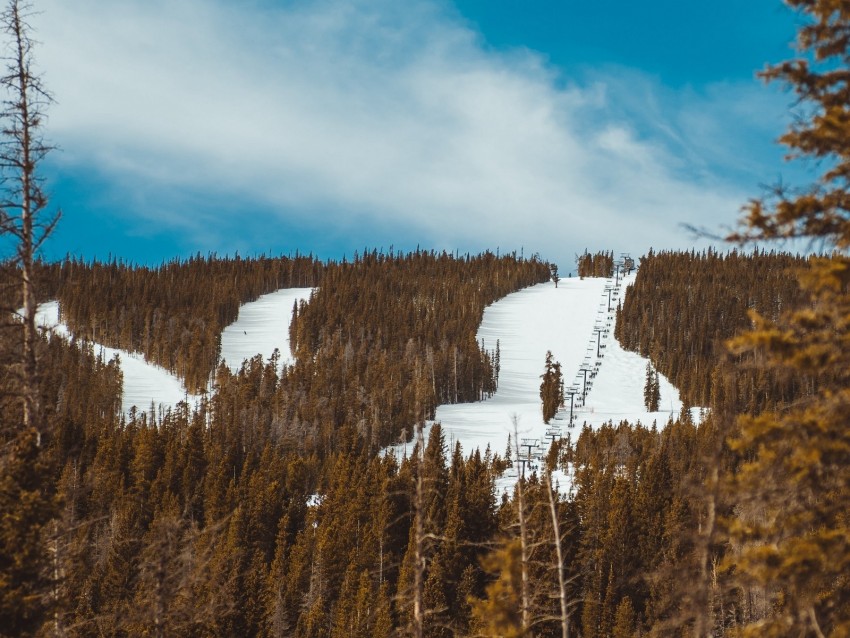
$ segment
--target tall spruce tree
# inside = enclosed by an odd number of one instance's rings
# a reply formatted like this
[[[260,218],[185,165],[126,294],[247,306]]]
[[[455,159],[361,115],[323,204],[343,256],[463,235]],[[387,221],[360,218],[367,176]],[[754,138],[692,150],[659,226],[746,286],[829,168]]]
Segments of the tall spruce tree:
[[[731,531],[742,548],[736,562],[742,580],[762,589],[768,598],[767,612],[748,619],[744,636],[837,636],[850,634],[850,521],[847,508],[850,498],[850,354],[850,260],[846,254],[850,244],[850,94],[850,2],[830,0],[786,0],[802,19],[797,41],[799,57],[768,68],[760,75],[767,81],[782,81],[797,94],[803,113],[779,140],[790,148],[792,157],[815,159],[825,172],[803,193],[777,189],[768,197],[750,202],[741,230],[730,238],[737,241],[804,237],[838,249],[831,257],[816,259],[799,280],[810,302],[771,321],[754,316],[755,329],[733,342],[735,351],[755,353],[754,359],[773,375],[809,378],[811,390],[791,405],[741,421],[741,432],[733,444],[746,458],[734,483],[741,503]]]
[[[660,383],[658,373],[648,361],[646,368],[646,372],[644,390],[644,401],[647,411],[652,412],[658,411],[660,403]]]
[[[658,411],[660,407],[661,396],[660,391],[660,382],[658,370],[653,370],[653,378],[651,392],[651,402],[650,411]]]
[[[548,424],[550,420],[554,417],[558,409],[563,402],[563,391],[561,367],[560,363],[555,361],[551,351],[547,351],[545,362],[545,369],[544,373],[541,377],[540,393],[544,422]]]

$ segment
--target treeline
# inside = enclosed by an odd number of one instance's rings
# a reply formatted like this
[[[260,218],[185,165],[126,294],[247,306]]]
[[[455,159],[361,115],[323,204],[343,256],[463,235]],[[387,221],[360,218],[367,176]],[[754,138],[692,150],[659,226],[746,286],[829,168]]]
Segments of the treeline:
[[[535,473],[523,484],[523,498],[496,498],[495,481],[505,464],[489,451],[451,450],[437,425],[419,455],[415,445],[405,459],[370,455],[355,426],[343,424],[336,438],[337,450],[321,456],[286,449],[248,419],[230,422],[221,406],[229,386],[194,413],[182,406],[152,424],[144,413],[127,424],[119,417],[120,369],[78,345],[55,339],[43,343],[42,359],[47,372],[42,399],[53,435],[23,456],[7,456],[0,505],[7,512],[0,529],[4,575],[0,612],[4,635],[214,636],[383,637],[414,632],[414,599],[422,601],[424,636],[501,635],[520,626],[521,571],[526,570],[527,611],[536,637],[560,636],[549,486]],[[680,604],[678,580],[694,559],[677,535],[697,524],[696,503],[688,501],[683,478],[690,475],[701,436],[692,424],[673,425],[662,432],[624,425],[583,431],[574,448],[566,444],[551,453],[549,463],[576,467],[575,499],[553,501],[560,530],[572,626],[584,636],[633,636],[672,616]],[[268,410],[268,399],[280,388],[274,364],[254,361],[223,385],[237,387],[249,413]],[[3,424],[14,423],[15,403],[3,404]],[[525,565],[520,565],[520,506],[524,521]],[[643,575],[666,572],[665,580],[649,581]],[[417,538],[417,511],[423,528]],[[25,462],[40,457],[40,466]]]
[[[575,464],[575,506],[580,523],[576,534],[578,586],[574,596],[583,636],[587,638],[622,637],[645,635],[679,635],[674,631],[692,625],[695,601],[689,599],[700,584],[699,525],[706,520],[702,492],[693,490],[705,479],[707,455],[713,451],[714,441],[710,425],[706,423],[698,427],[687,421],[668,423],[663,430],[624,423],[604,426],[595,432],[585,427],[568,459]]]
[[[384,255],[374,252],[355,257],[354,262],[329,265],[320,288],[298,309],[291,330],[291,344],[297,362],[283,381],[288,396],[304,398],[290,402],[285,422],[298,423],[317,435],[328,429],[327,437],[344,423],[356,424],[373,449],[386,445],[405,433],[409,441],[415,423],[432,418],[437,405],[479,400],[495,392],[498,374],[497,343],[478,344],[475,337],[485,306],[520,288],[549,280],[549,265],[536,259],[523,260],[511,255],[498,257],[491,253],[457,259],[445,253],[418,251],[408,255]]]
[[[769,319],[775,319],[785,310],[796,307],[805,300],[795,275],[808,263],[805,258],[784,253],[758,251],[750,253],[734,251],[723,253],[709,249],[702,252],[651,252],[640,260],[640,269],[633,285],[628,288],[622,305],[618,310],[615,335],[622,346],[651,359],[653,363],[680,391],[683,401],[692,406],[706,406],[725,401],[731,411],[745,411],[753,414],[770,406],[792,401],[795,396],[814,391],[805,378],[777,378],[762,371],[748,369],[744,358],[728,359],[726,352],[726,341],[752,326],[751,310]],[[733,368],[739,372],[729,375]]]
[[[49,416],[49,439],[3,450],[4,474],[0,541],[10,577],[0,583],[0,626],[18,636],[49,632],[67,635],[210,635],[387,636],[411,622],[410,592],[415,579],[411,537],[415,483],[427,486],[416,509],[426,513],[426,534],[446,540],[437,545],[428,540],[429,572],[418,577],[432,623],[463,629],[473,623],[470,599],[483,596],[487,578],[478,561],[499,529],[493,484],[502,462],[485,450],[463,457],[457,448],[452,465],[437,425],[421,458],[415,451],[403,462],[373,455],[380,438],[394,438],[423,419],[437,400],[472,400],[494,390],[496,378],[491,355],[481,350],[474,337],[485,304],[514,289],[549,278],[549,264],[490,255],[457,259],[444,254],[418,252],[408,256],[371,254],[329,268],[321,290],[298,312],[296,364],[279,375],[276,360],[250,359],[236,375],[222,365],[217,371],[213,396],[194,413],[183,404],[154,423],[143,411],[127,422],[120,415],[120,370],[112,363],[98,362],[89,351],[53,338],[54,354],[42,356],[45,413]],[[0,414],[9,442],[15,442],[16,402],[11,400]],[[327,313],[312,311],[327,303]]]
[[[611,277],[614,273],[614,259],[612,251],[603,251],[592,254],[585,249],[584,254],[576,256],[577,269],[579,277]]]
[[[46,442],[50,462],[36,468],[19,462],[4,479],[4,497],[15,478],[38,490],[55,517],[34,537],[25,517],[0,527],[4,556],[28,555],[31,560],[9,569],[0,611],[6,633],[25,635],[59,631],[64,635],[294,636],[307,638],[382,637],[413,634],[417,582],[425,636],[511,635],[521,629],[522,570],[526,570],[527,611],[537,637],[561,636],[549,487],[537,473],[523,483],[523,498],[496,498],[495,481],[505,464],[492,452],[451,450],[437,425],[420,455],[414,445],[405,459],[370,455],[355,427],[343,425],[336,437],[337,451],[322,456],[287,449],[249,421],[230,422],[215,397],[195,414],[182,406],[152,424],[144,414],[127,424],[117,417],[119,369],[57,339],[45,361],[53,367],[44,397],[56,435]],[[702,493],[693,489],[705,474],[713,440],[710,426],[683,422],[658,430],[624,424],[582,431],[574,447],[566,443],[549,455],[549,464],[575,468],[574,498],[553,498],[561,539],[571,626],[583,636],[632,636],[690,623],[694,576],[700,571],[698,531],[705,509]],[[268,394],[278,387],[274,363],[252,363],[227,383],[238,386],[249,412],[268,410]],[[707,588],[717,599],[717,622],[729,629],[748,613],[746,592]],[[42,612],[23,618],[22,609],[32,610],[31,593],[38,593]],[[421,543],[417,544],[416,512],[421,512]],[[8,591],[26,577],[27,592]],[[519,529],[519,507],[524,519],[524,542]],[[20,513],[19,501],[1,504]],[[39,538],[51,552],[39,552]]]
[[[73,261],[41,268],[46,290],[59,297],[63,314],[75,336],[145,353],[147,357],[184,376],[190,388],[205,388],[212,379],[220,418],[238,422],[247,419],[277,442],[307,453],[337,450],[337,434],[345,423],[354,426],[371,451],[403,438],[411,439],[415,424],[433,416],[436,405],[479,400],[496,391],[499,365],[498,344],[477,344],[476,334],[485,306],[513,291],[549,279],[550,265],[538,259],[488,253],[457,258],[449,254],[421,251],[403,255],[367,251],[348,262],[321,264],[311,257],[242,259],[195,258],[154,268],[137,268],[116,262],[87,264]],[[260,410],[245,400],[234,375],[223,366],[214,369],[220,346],[220,330],[235,319],[240,303],[282,286],[314,286],[322,282],[309,301],[296,308],[290,330],[295,365],[287,369],[275,388],[265,387],[266,401]],[[253,362],[246,368],[250,375],[263,368],[265,362]]]
[[[710,415],[697,425],[684,412],[680,419],[668,422],[663,429],[623,423],[582,430],[574,448],[563,450],[562,460],[575,464],[574,497],[567,506],[575,508],[575,528],[567,541],[574,543],[575,558],[571,568],[577,577],[570,598],[575,607],[574,620],[585,638],[649,636],[738,636],[771,616],[770,591],[737,573],[745,532],[732,530],[747,522],[751,512],[743,509],[733,490],[734,477],[746,453],[727,446],[727,437],[736,435]]]
[[[144,412],[126,423],[119,415],[120,371],[113,363],[98,361],[90,350],[55,339],[43,343],[42,404],[50,420],[49,437],[39,442],[16,435],[19,403],[12,398],[2,403],[3,469],[0,493],[0,628],[9,635],[293,636],[297,638],[382,638],[394,635],[453,636],[562,636],[558,565],[571,634],[594,638],[645,635],[730,635],[771,617],[783,604],[781,584],[768,587],[738,575],[750,548],[745,529],[765,516],[750,492],[770,484],[738,485],[735,477],[751,456],[733,416],[749,406],[748,387],[734,377],[744,369],[729,368],[736,403],[711,404],[708,418],[697,426],[686,413],[662,429],[623,423],[581,432],[550,451],[544,468],[519,483],[522,490],[498,498],[494,486],[507,461],[489,451],[449,449],[438,426],[402,460],[374,454],[379,441],[421,421],[429,378],[427,330],[441,315],[470,328],[452,333],[462,342],[477,325],[467,307],[475,289],[518,285],[527,277],[548,277],[547,265],[487,255],[462,260],[431,253],[387,257],[372,253],[327,269],[322,290],[339,290],[340,304],[360,311],[349,336],[343,313],[328,312],[324,329],[311,303],[298,310],[296,364],[279,372],[276,360],[251,359],[235,375],[222,365],[217,371],[213,395],[195,413],[183,405],[152,423]],[[574,476],[570,497],[556,497],[549,488],[547,468],[557,468]],[[673,330],[687,332],[718,309],[703,303]],[[451,364],[436,385],[454,399],[454,344],[445,337]],[[470,281],[466,294],[445,290],[441,278]],[[400,388],[404,399],[391,411],[378,401]],[[466,378],[467,399],[481,390]],[[399,365],[374,368],[393,355]],[[765,279],[759,286],[779,285],[780,279]]]
[[[834,449],[846,460],[847,443],[841,429],[830,433],[819,411],[838,388],[846,388],[846,367],[839,363],[844,354],[835,348],[840,321],[835,321],[829,304],[837,297],[843,299],[848,286],[846,259],[809,260],[784,253],[651,253],[645,259],[618,315],[617,335],[622,344],[644,354],[681,389],[686,409],[660,432],[623,424],[582,434],[570,459],[575,462],[575,502],[580,514],[581,636],[681,635],[685,636],[784,635],[785,618],[796,618],[805,635],[841,635],[836,619],[847,618],[834,603],[847,598],[840,567],[811,579],[795,562],[813,559],[822,565],[831,563],[824,555],[810,550],[847,531],[834,487],[816,499],[820,474],[842,474]],[[707,418],[698,425],[691,422],[687,404],[708,406]],[[764,445],[776,446],[785,452],[758,462],[758,454]],[[803,356],[791,354],[797,343],[812,344]],[[784,529],[799,533],[795,541],[786,540]],[[818,617],[824,624],[820,634],[813,629]],[[804,448],[810,456],[802,459],[796,453]],[[770,539],[771,549],[757,539]],[[834,277],[824,283],[824,271]],[[784,560],[773,559],[781,550]]]
[[[39,400],[44,419],[43,436],[32,428],[21,428],[22,408],[19,388],[13,374],[0,374],[0,575],[0,636],[45,635],[50,611],[68,608],[68,598],[61,600],[58,591],[70,565],[58,552],[65,547],[67,530],[61,518],[61,509],[67,494],[61,482],[78,480],[76,460],[96,455],[101,443],[113,440],[119,422],[122,376],[117,362],[98,359],[91,349],[80,342],[69,343],[58,336],[36,341],[41,369]],[[0,333],[0,350],[5,356],[20,340],[20,322],[7,325]],[[105,483],[99,486],[99,498],[109,500],[112,495],[110,486]],[[122,464],[125,458],[115,458],[113,462]],[[82,510],[79,517],[85,519],[89,514]],[[62,558],[61,571],[56,561]]]
[[[43,265],[44,289],[59,299],[62,318],[77,337],[130,351],[143,353],[148,360],[158,364],[182,378],[190,391],[195,392],[205,389],[220,355],[220,336],[224,327],[236,320],[240,305],[280,288],[317,286],[321,281],[324,266],[311,256],[248,259],[198,255],[185,261],[175,260],[156,267],[138,267],[115,260],[108,263],[88,263],[71,259],[55,265]]]
[[[843,257],[805,259],[781,253],[721,254],[706,252],[651,254],[643,260],[634,286],[628,291],[618,319],[618,338],[646,355],[681,388],[684,401],[709,406],[709,417],[698,427],[696,444],[682,449],[679,461],[690,464],[683,471],[681,502],[667,537],[673,544],[660,557],[674,557],[677,564],[642,573],[642,579],[666,589],[672,597],[668,611],[655,616],[654,605],[648,606],[647,626],[659,634],[685,629],[685,635],[787,635],[791,625],[799,635],[840,635],[847,624],[846,580],[837,560],[846,560],[846,550],[833,547],[831,538],[847,535],[846,507],[848,442],[844,425],[831,402],[847,390],[843,339],[849,266]],[[818,566],[801,570],[802,563]]]

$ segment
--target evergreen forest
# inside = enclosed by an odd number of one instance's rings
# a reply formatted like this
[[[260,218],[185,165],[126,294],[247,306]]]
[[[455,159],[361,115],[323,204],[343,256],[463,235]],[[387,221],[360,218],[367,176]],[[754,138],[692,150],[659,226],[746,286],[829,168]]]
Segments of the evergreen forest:
[[[159,416],[140,411],[129,421],[120,415],[121,369],[97,357],[85,340],[43,336],[38,349],[44,375],[39,386],[49,433],[40,443],[14,433],[20,406],[14,399],[4,402],[3,573],[0,624],[6,635],[355,636],[439,636],[562,635],[558,564],[571,636],[689,635],[701,621],[716,635],[729,635],[771,616],[783,587],[741,579],[736,567],[751,543],[737,528],[759,511],[747,509],[732,484],[750,458],[736,414],[763,415],[783,404],[804,402],[836,379],[762,376],[722,345],[746,324],[748,307],[776,311],[807,296],[787,270],[806,267],[807,260],[775,253],[663,253],[646,255],[619,313],[624,342],[648,349],[653,365],[675,377],[709,413],[699,425],[686,414],[667,424],[611,423],[551,447],[546,468],[522,481],[512,497],[496,501],[495,482],[507,461],[492,450],[450,449],[438,426],[403,459],[377,453],[387,443],[411,436],[439,403],[478,400],[496,389],[497,355],[474,340],[485,304],[550,276],[548,263],[490,254],[461,258],[428,252],[382,255],[372,250],[348,263],[310,265],[323,279],[312,299],[298,308],[291,326],[296,363],[278,375],[276,361],[248,360],[235,375],[221,365],[215,372],[213,389],[197,412],[184,406]],[[178,297],[182,279],[160,277],[141,316],[153,317],[158,298]],[[575,467],[572,496],[559,496],[549,481],[550,469]],[[263,261],[240,260],[234,287],[248,288]],[[132,266],[76,265],[89,279],[111,267],[130,280]],[[56,291],[76,283],[60,268],[44,268]],[[696,295],[711,295],[711,304],[687,303]]]
[[[646,407],[657,407],[659,372],[680,388],[685,407],[665,423],[610,422],[598,428],[580,427],[551,444],[542,466],[519,477],[511,493],[497,494],[496,483],[520,450],[465,449],[448,441],[438,422],[423,434],[438,405],[486,400],[499,388],[500,347],[476,339],[486,306],[522,288],[557,279],[558,267],[534,255],[365,250],[339,262],[307,255],[243,257],[196,256],[146,268],[117,260],[42,262],[39,250],[60,219],[51,211],[38,167],[52,147],[41,136],[50,95],[31,66],[30,4],[9,0],[0,22],[9,41],[0,163],[4,171],[0,234],[8,250],[0,269],[0,636],[410,638],[850,637],[850,198],[850,97],[847,91],[850,15],[846,1],[786,0],[800,14],[799,59],[767,67],[760,76],[787,85],[809,109],[780,140],[795,155],[817,159],[824,172],[808,190],[776,189],[748,203],[724,250],[661,251],[617,261],[610,249],[575,257],[578,277],[616,277],[637,267],[635,281],[617,307],[616,337],[625,348],[646,357]],[[312,288],[309,300],[294,306],[289,327],[292,365],[278,366],[282,353],[245,360],[236,372],[220,361],[222,329],[237,317],[240,305],[273,290]],[[94,351],[94,341],[138,353],[172,371],[202,397],[199,405],[121,413],[122,367]],[[551,353],[541,363],[540,400],[547,420],[555,418],[564,394],[559,363]],[[66,339],[36,325],[38,303],[55,298],[73,336]],[[796,254],[749,248],[778,240],[818,241],[825,249]],[[552,478],[556,469],[572,477],[567,490]],[[398,455],[383,450],[401,441],[411,451]],[[689,406],[705,408],[695,420]]]

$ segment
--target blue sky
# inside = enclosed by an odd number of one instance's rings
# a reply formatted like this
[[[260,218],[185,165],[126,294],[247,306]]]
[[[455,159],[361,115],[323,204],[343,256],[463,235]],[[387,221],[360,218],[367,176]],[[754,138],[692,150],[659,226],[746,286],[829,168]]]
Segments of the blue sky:
[[[120,258],[146,264],[195,253],[286,254],[298,251],[335,259],[368,248],[525,251],[559,262],[568,272],[574,254],[586,248],[644,253],[649,249],[703,246],[680,227],[690,223],[717,229],[733,225],[741,205],[777,179],[808,179],[807,172],[783,165],[783,150],[773,142],[788,123],[791,96],[754,78],[756,69],[791,56],[796,19],[778,0],[691,2],[456,0],[251,1],[197,0],[39,0],[37,63],[56,99],[45,132],[60,148],[43,167],[53,202],[63,210],[63,220],[44,253],[48,257]]]
[[[460,0],[453,4],[461,15],[483,34],[488,44],[494,48],[527,47],[540,52],[553,64],[563,69],[617,65],[632,67],[656,76],[668,86],[676,87],[734,80],[751,81],[755,70],[789,55],[789,43],[794,37],[795,15],[778,0],[706,1],[657,0],[651,3],[604,0],[593,2],[534,0],[516,1]]]

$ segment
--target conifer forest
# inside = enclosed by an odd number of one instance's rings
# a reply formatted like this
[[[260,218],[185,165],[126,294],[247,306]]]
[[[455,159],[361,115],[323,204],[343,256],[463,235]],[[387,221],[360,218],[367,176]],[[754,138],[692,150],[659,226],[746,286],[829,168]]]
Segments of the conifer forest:
[[[787,0],[801,14],[803,58],[767,67],[762,77],[789,86],[816,115],[796,122],[781,140],[793,153],[826,160],[816,186],[804,191],[776,190],[750,201],[721,248],[651,251],[626,263],[608,249],[576,255],[574,274],[583,280],[637,272],[616,307],[615,340],[645,358],[644,402],[651,413],[663,402],[659,374],[680,390],[683,409],[664,423],[617,422],[576,428],[549,446],[539,467],[523,472],[507,494],[495,486],[520,452],[498,440],[485,449],[464,449],[433,422],[437,406],[485,401],[500,388],[500,347],[476,337],[486,307],[514,292],[558,278],[559,267],[534,253],[361,250],[348,259],[322,260],[310,253],[252,257],[201,255],[146,267],[116,259],[44,261],[38,250],[61,222],[42,188],[40,161],[51,150],[44,118],[51,101],[31,63],[26,4],[10,0],[1,17],[3,36],[16,44],[2,84],[15,97],[4,103],[0,235],[10,249],[0,269],[0,637],[178,637],[411,638],[850,637],[850,132],[850,4],[823,0]],[[291,352],[246,360],[235,371],[221,361],[221,335],[246,303],[285,288],[311,288],[309,299],[295,305],[287,331]],[[100,355],[94,342],[137,354],[175,374],[201,401],[123,413],[121,363]],[[565,409],[564,371],[550,350],[540,364],[539,397],[546,424]],[[37,305],[55,299],[71,337],[37,328]],[[783,251],[782,240],[818,241],[824,250]],[[571,476],[569,490],[554,484],[555,470]],[[406,441],[404,455],[385,451]]]

